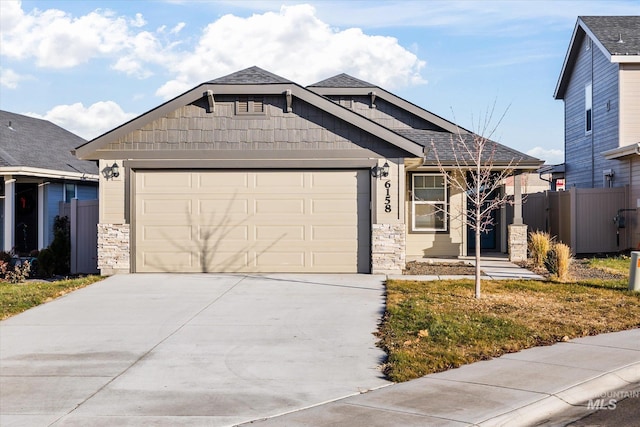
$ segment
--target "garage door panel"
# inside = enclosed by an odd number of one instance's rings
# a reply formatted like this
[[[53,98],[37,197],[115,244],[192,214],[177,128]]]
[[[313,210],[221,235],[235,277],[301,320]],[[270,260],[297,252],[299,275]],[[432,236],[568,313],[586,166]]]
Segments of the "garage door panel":
[[[207,242],[211,244],[224,241],[232,241],[236,240],[242,242],[246,242],[249,238],[249,226],[246,225],[242,226],[224,227],[208,226],[198,226],[198,236],[201,242]]]
[[[193,177],[191,173],[173,172],[154,172],[146,172],[140,181],[136,185],[137,191],[147,193],[157,193],[164,194],[168,192],[181,192],[186,188],[191,188],[193,185]]]
[[[248,200],[234,197],[230,201],[228,198],[206,199],[200,199],[197,203],[198,208],[197,213],[201,215],[207,215],[211,216],[216,215],[245,214],[245,215],[249,213],[249,204]]]
[[[151,253],[145,253],[143,256],[143,263],[142,267],[149,271],[169,272],[174,271],[179,268],[183,271],[193,271],[193,266],[194,266],[192,254],[186,251],[155,251]]]
[[[278,173],[255,174],[255,186],[256,192],[264,192],[271,193],[274,188],[281,189],[286,189],[299,190],[305,188],[305,175],[298,172],[282,172]]]
[[[355,263],[356,259],[354,258],[354,254],[350,252],[315,252],[311,253],[313,265],[317,267],[321,267],[329,265],[338,265],[347,268],[351,265]]]
[[[146,226],[143,228],[144,240],[150,242],[171,242],[175,241],[188,242],[192,240],[192,227],[188,226],[161,225],[159,226]]]
[[[134,271],[223,272],[369,272],[369,193],[370,177],[368,171],[170,171],[163,177],[161,172],[135,172],[135,186]]]
[[[349,226],[311,226],[311,238],[314,240],[318,240],[339,242],[343,240],[348,241],[352,241],[357,238],[357,228]]]
[[[255,200],[255,212],[257,215],[280,214],[289,214],[293,215],[298,214],[304,214],[304,207],[305,203],[303,199],[298,198],[294,199],[262,199]]]
[[[228,173],[224,174],[210,174],[198,174],[197,182],[199,188],[203,191],[225,189],[236,189],[240,191],[249,187],[249,176],[246,174],[232,174]]]
[[[255,226],[255,237],[256,241],[268,241],[270,242],[285,241],[289,242],[294,241],[305,241],[305,226],[285,226],[287,225],[279,226],[272,225],[264,226]]]
[[[291,251],[285,252],[269,251],[262,253],[256,253],[255,260],[255,266],[262,270],[273,268],[274,265],[278,265],[285,269],[291,269],[292,267],[301,268],[305,266],[305,253]]]

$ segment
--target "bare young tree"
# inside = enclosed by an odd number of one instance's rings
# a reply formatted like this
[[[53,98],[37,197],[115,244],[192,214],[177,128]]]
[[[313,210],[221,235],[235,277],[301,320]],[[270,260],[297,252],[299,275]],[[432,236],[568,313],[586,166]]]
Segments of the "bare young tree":
[[[500,190],[507,177],[511,176],[520,159],[513,158],[505,162],[497,163],[495,157],[498,144],[491,139],[505,115],[506,111],[493,126],[492,119],[496,104],[477,122],[478,133],[470,133],[459,130],[451,139],[447,160],[438,151],[438,147],[433,141],[432,146],[438,168],[445,178],[448,186],[465,194],[468,208],[461,213],[466,216],[467,224],[475,233],[475,298],[481,298],[481,235],[493,229],[495,225],[493,211],[513,202]]]

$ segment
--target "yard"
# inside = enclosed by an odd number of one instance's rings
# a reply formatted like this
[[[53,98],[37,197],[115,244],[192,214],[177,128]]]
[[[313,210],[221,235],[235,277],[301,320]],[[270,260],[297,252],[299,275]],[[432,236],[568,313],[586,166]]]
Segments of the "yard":
[[[384,367],[385,374],[393,381],[407,381],[424,375],[535,346],[547,345],[577,337],[640,327],[640,292],[628,291],[628,278],[629,258],[576,260],[572,272],[576,278],[566,283],[521,280],[483,281],[483,296],[481,300],[474,299],[474,284],[472,280],[438,281],[421,282],[389,280],[387,284],[387,309],[379,331],[380,345],[388,354],[388,360]]]
[[[73,291],[89,285],[103,279],[99,276],[87,276],[85,277],[53,281],[40,281],[32,280],[14,284],[6,282],[0,282],[0,321],[9,317],[20,313],[33,307],[52,300]]]

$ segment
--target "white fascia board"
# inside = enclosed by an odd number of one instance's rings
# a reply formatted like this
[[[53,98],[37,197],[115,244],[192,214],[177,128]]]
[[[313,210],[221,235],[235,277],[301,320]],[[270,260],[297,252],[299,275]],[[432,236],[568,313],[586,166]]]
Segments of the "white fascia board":
[[[640,63],[640,55],[613,55],[611,58],[611,62],[614,63]]]
[[[99,182],[99,176],[95,174],[89,174],[77,172],[66,172],[55,170],[51,170],[39,168],[27,167],[0,167],[0,175],[23,176],[57,179],[61,179],[79,181]]]

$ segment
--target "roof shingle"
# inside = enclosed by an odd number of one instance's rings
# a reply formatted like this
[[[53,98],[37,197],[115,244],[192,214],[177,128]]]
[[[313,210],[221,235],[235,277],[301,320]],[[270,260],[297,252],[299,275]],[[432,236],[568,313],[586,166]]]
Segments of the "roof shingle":
[[[611,55],[640,55],[640,16],[581,16],[580,18],[587,26]]]
[[[0,166],[7,167],[30,167],[68,172],[77,172],[91,174],[98,174],[98,167],[94,162],[77,159],[71,152],[76,146],[85,143],[84,139],[48,121],[0,110]]]

